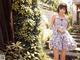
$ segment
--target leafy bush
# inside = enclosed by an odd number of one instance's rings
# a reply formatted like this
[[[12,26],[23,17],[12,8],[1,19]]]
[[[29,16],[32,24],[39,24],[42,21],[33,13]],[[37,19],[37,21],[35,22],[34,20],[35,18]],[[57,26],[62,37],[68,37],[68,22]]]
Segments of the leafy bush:
[[[20,60],[43,60],[44,56],[43,58],[44,55],[42,51],[43,51],[41,47],[41,44],[39,38],[39,34],[41,30],[39,28],[40,22],[39,24],[40,20],[40,13],[38,8],[37,7],[37,0],[13,0],[12,5],[13,14],[14,26],[14,36],[16,37],[14,37],[16,41],[16,43],[12,43],[14,44],[8,46],[7,48],[6,55],[6,59],[11,60],[11,59],[15,60],[13,59]]]
[[[18,59],[18,60],[31,60],[31,58],[33,59],[34,58],[34,60],[41,60],[36,56],[39,54],[37,51],[29,50],[27,48],[23,48],[21,45],[22,45],[21,42],[18,41],[18,42],[15,43],[12,43],[12,45],[7,46],[7,50],[6,50],[6,60],[9,60],[11,59],[14,60],[14,59]],[[36,46],[33,45],[31,48],[35,48]],[[34,52],[34,53],[31,53]],[[30,48],[28,47],[28,48]]]
[[[48,5],[49,5],[50,10],[56,11],[58,6],[59,2],[58,0],[41,0],[41,2],[46,3]]]

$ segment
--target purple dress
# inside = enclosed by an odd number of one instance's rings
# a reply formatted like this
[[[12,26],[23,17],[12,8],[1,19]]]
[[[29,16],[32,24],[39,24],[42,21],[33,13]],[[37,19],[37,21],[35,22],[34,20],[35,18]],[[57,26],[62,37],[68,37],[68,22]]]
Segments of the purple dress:
[[[53,33],[50,39],[50,46],[53,48],[57,48],[59,50],[66,49],[68,52],[68,50],[72,50],[76,48],[77,46],[76,42],[74,40],[67,30],[67,26],[68,24],[66,18],[63,20],[58,16],[56,16],[55,22],[52,28]],[[58,32],[57,33],[57,28],[60,28],[65,32],[62,34]]]

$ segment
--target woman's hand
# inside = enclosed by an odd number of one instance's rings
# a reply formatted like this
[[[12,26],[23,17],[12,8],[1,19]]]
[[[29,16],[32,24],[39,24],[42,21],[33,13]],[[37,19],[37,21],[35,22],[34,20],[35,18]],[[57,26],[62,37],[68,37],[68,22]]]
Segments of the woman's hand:
[[[64,30],[60,28],[58,28],[57,31],[58,32],[62,34],[64,33]]]

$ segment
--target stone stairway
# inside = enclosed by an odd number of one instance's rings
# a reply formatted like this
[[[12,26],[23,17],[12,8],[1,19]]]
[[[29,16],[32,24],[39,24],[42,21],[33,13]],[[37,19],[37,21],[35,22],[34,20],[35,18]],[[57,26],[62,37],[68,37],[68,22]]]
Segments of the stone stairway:
[[[72,37],[74,38],[77,43],[77,48],[74,50],[67,52],[66,56],[66,60],[80,60],[80,33],[71,33]],[[46,50],[46,51],[48,55],[52,58],[53,58],[53,51],[49,49]]]
[[[74,56],[75,57],[74,60],[76,59],[76,60],[80,59],[80,33],[71,33],[72,37],[74,38],[77,43],[77,48],[75,50],[69,51],[69,54],[67,55],[72,56],[72,60]]]

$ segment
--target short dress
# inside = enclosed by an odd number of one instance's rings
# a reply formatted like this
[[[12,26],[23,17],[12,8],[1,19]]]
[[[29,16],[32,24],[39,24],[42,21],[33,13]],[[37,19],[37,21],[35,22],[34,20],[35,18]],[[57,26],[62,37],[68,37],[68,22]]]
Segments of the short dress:
[[[66,51],[72,50],[76,48],[77,48],[77,44],[76,41],[75,41],[67,30],[67,27],[68,23],[66,18],[63,19],[63,20],[58,16],[56,16],[55,22],[52,28],[52,32],[53,32],[51,37],[49,41],[50,47],[52,48],[56,48],[61,51],[62,49],[66,49]],[[61,28],[64,32],[62,35],[60,32],[57,32],[57,28]]]

